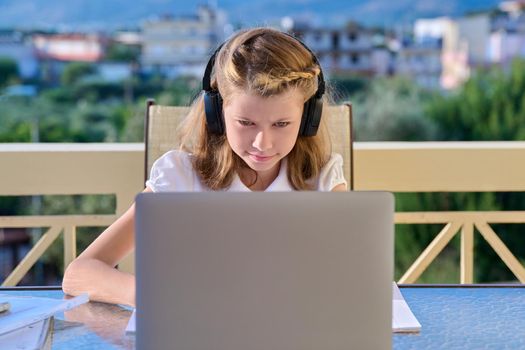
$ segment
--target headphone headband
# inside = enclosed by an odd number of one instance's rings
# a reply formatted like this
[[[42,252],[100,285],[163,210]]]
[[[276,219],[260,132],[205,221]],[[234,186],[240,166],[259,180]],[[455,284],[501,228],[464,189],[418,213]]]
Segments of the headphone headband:
[[[226,42],[223,42],[223,43],[219,45],[210,58],[207,64],[202,81],[202,87],[204,91],[212,91],[211,84],[211,74],[215,61],[216,56],[222,47],[223,47]]]
[[[325,85],[324,76],[322,71],[321,66],[315,54],[311,50],[308,46],[307,46],[300,40],[294,36],[284,32],[280,32],[292,38],[302,45],[311,55],[314,63],[318,65],[320,69],[320,72],[318,76],[318,88],[314,96],[318,98],[322,97],[325,91]],[[212,71],[215,61],[217,55],[221,49],[227,42],[227,40],[219,45],[210,58],[206,66],[202,81],[202,87],[204,91],[213,91],[211,84],[211,75]]]

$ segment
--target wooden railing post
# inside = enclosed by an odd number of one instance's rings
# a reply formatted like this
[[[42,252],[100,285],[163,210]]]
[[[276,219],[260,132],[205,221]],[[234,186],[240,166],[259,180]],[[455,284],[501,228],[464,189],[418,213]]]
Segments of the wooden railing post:
[[[473,283],[473,269],[474,241],[474,224],[471,222],[465,222],[462,227],[461,232],[461,238],[460,261],[460,284],[469,284]]]
[[[18,284],[30,269],[59,235],[62,230],[62,227],[55,226],[50,228],[46,233],[44,233],[40,239],[27,254],[24,258],[19,264],[3,282],[1,286],[14,286]]]
[[[523,266],[511,252],[503,242],[486,222],[481,222],[479,221],[475,223],[476,227],[481,234],[494,250],[502,260],[518,279],[521,283],[525,283],[525,269]]]
[[[398,283],[414,283],[426,269],[429,265],[455,235],[461,227],[461,224],[456,222],[450,222],[442,230],[421,254],[401,278]]]
[[[67,267],[76,257],[76,226],[66,226],[64,230],[64,272]]]

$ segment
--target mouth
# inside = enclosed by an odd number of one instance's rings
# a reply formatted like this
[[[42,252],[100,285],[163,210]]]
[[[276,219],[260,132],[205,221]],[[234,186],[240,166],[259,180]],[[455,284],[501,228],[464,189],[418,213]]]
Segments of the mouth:
[[[249,153],[249,157],[253,160],[257,162],[266,162],[270,160],[275,157],[273,155],[271,156],[263,156]]]

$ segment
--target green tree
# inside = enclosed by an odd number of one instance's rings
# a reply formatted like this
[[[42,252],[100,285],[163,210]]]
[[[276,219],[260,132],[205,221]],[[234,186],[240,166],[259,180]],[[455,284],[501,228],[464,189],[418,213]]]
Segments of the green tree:
[[[6,86],[19,79],[19,71],[17,63],[13,60],[9,58],[5,57],[0,57],[0,88]]]
[[[430,118],[438,123],[440,130],[438,137],[441,140],[462,140],[466,141],[497,140],[525,140],[525,60],[515,60],[512,64],[510,70],[506,72],[499,68],[494,68],[488,71],[479,71],[456,94],[449,96],[439,96],[429,103],[427,111]]]
[[[109,61],[124,62],[138,62],[141,53],[140,51],[140,47],[127,45],[120,43],[112,43],[108,48],[105,59]]]
[[[89,63],[79,62],[74,62],[67,65],[64,70],[61,76],[61,83],[66,86],[72,85],[78,82],[83,78],[90,75],[94,74],[96,71],[95,66]]]
[[[327,86],[328,91],[332,94],[336,103],[340,103],[348,100],[351,96],[361,92],[366,89],[369,85],[369,80],[364,78],[355,76],[351,76],[335,75],[336,76],[331,76]]]
[[[354,109],[354,117],[355,133],[357,141],[421,141],[434,139],[437,130],[434,122],[425,115],[425,103],[431,95],[420,89],[410,81],[396,78],[394,79],[377,79],[371,82],[366,89],[358,93],[351,98]]]
[[[200,82],[197,78],[190,76],[183,76],[171,81],[165,82],[163,91],[158,94],[156,101],[158,104],[180,106],[187,106],[191,104],[192,100],[201,90]]]

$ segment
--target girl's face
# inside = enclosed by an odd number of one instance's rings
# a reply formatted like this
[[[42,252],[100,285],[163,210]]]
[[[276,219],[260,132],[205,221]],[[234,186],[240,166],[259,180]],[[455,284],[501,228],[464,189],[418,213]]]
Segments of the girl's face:
[[[232,96],[228,103],[223,106],[227,140],[234,152],[245,161],[248,166],[262,176],[275,173],[276,176],[280,161],[292,150],[296,142],[300,126],[304,102],[303,94],[294,89],[290,89],[278,95],[269,97],[263,97],[253,94],[239,91]]]

